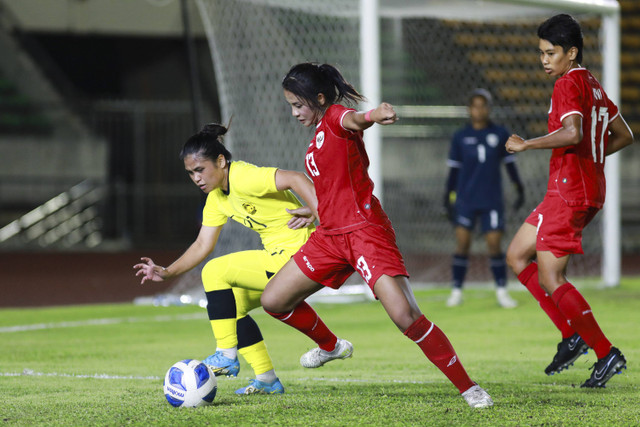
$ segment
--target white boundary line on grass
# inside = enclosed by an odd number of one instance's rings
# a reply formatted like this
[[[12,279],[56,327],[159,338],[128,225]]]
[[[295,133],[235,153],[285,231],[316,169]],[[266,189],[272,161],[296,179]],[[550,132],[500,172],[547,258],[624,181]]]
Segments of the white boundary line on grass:
[[[56,377],[86,378],[103,379],[124,379],[147,380],[159,380],[162,378],[155,376],[126,376],[103,374],[76,374],[60,373],[54,372],[50,373],[36,372],[30,369],[25,368],[22,373],[1,372],[0,376],[11,377],[21,376]]]
[[[0,377],[36,376],[37,377],[61,377],[74,378],[113,379],[144,380],[160,380],[163,378],[156,376],[129,376],[102,374],[75,374],[52,372],[48,373],[38,372],[25,368],[22,373],[10,372],[0,372]],[[394,380],[371,380],[365,379],[343,378],[302,377],[304,378],[293,378],[292,381],[309,381],[324,382],[347,383],[378,384],[432,384],[437,382],[435,381]]]
[[[84,379],[89,378],[97,379],[118,380],[122,379],[127,380],[148,380],[159,381],[164,379],[162,377],[154,376],[133,376],[101,374],[75,374],[51,372],[51,373],[36,372],[26,367],[22,373],[10,372],[0,372],[0,377],[17,377],[21,376],[42,377],[60,377]],[[442,383],[442,381],[426,381],[404,380],[395,379],[393,380],[382,380],[342,378],[302,377],[300,378],[291,378],[291,382],[317,381],[318,382],[336,383],[383,384],[411,384],[426,385]],[[251,379],[250,377],[242,378],[239,377],[235,378],[227,378],[226,381],[241,381],[247,379]],[[547,383],[536,383],[530,385],[539,386],[547,386],[552,385]],[[570,384],[566,384],[567,387],[574,387]],[[552,384],[555,386],[561,385],[559,384]]]
[[[64,328],[74,327],[110,325],[127,323],[158,322],[183,321],[188,320],[203,319],[204,313],[190,313],[192,314],[168,315],[161,315],[149,317],[104,318],[96,319],[90,319],[79,321],[66,321],[54,323],[41,323],[37,324],[0,327],[0,333],[9,333]]]

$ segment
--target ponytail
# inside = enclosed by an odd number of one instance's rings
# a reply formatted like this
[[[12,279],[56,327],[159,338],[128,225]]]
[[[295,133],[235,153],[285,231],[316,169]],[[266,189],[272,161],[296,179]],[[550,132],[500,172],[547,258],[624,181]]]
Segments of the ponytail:
[[[222,143],[223,137],[228,130],[225,126],[218,124],[212,123],[204,126],[201,131],[189,138],[185,143],[180,153],[181,160],[190,155],[199,156],[206,158],[212,161],[216,161],[218,157],[222,154],[227,162],[231,162],[232,155]]]
[[[320,111],[328,106],[321,106],[317,99],[317,95],[321,93],[324,95],[328,105],[343,101],[349,104],[360,102],[365,100],[364,96],[359,93],[351,84],[346,81],[337,68],[329,64],[305,63],[301,63],[292,67],[283,80],[282,85],[283,89],[287,90],[306,102],[311,107]]]

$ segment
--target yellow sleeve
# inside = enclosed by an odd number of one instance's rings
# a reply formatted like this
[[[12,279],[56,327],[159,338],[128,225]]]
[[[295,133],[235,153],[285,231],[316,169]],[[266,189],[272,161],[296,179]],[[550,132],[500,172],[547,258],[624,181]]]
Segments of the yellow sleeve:
[[[226,224],[228,217],[226,214],[219,209],[221,202],[219,198],[221,192],[218,190],[214,190],[208,194],[202,216],[202,225],[212,227],[220,226]]]
[[[259,167],[255,165],[241,161],[237,161],[232,164],[231,179],[243,193],[258,198],[267,194],[277,192],[275,177],[277,168],[273,167]]]

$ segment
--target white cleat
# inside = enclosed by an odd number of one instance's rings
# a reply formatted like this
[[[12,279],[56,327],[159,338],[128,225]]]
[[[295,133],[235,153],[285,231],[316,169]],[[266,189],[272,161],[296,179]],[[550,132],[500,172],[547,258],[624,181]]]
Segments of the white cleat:
[[[301,365],[306,368],[317,368],[332,360],[339,359],[345,359],[351,357],[353,352],[353,345],[348,341],[338,338],[335,349],[330,352],[328,352],[319,348],[315,348],[302,355],[300,359]]]
[[[509,296],[507,289],[502,287],[496,289],[496,295],[498,303],[502,308],[506,308],[508,309],[517,307],[518,303],[513,299]]]
[[[478,385],[474,385],[466,391],[462,393],[462,395],[471,408],[484,408],[493,406],[493,401],[489,394],[483,389]]]
[[[453,288],[455,289],[452,289],[451,293],[446,303],[447,307],[452,307],[461,305],[463,300],[462,295],[462,290],[458,288]]]

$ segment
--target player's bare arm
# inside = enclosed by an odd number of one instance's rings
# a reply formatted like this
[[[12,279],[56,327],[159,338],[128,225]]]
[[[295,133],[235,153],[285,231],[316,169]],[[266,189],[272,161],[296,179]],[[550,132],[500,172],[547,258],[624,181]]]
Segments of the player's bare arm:
[[[344,116],[342,124],[345,128],[354,131],[359,131],[364,130],[370,127],[375,123],[386,125],[395,123],[398,119],[396,112],[391,104],[384,102],[370,112],[367,111],[363,112],[350,112]],[[367,114],[369,114],[369,120],[367,120]]]
[[[608,129],[610,133],[606,151],[606,155],[612,154],[633,143],[634,139],[633,133],[624,119],[621,115],[618,115],[609,125]]]
[[[582,117],[576,113],[566,117],[562,122],[562,128],[549,134],[539,137],[527,140],[517,135],[512,135],[508,140],[506,144],[506,148],[508,152],[513,153],[525,151],[531,149],[550,149],[564,147],[572,145],[577,145],[582,139]]]
[[[318,204],[314,186],[311,180],[304,174],[302,172],[277,169],[275,177],[276,188],[278,191],[291,190],[297,194],[305,203],[309,208],[314,218],[307,225],[319,217],[317,211],[317,204]],[[293,211],[289,211],[289,213],[295,212],[296,215],[304,216],[305,212],[298,209]]]
[[[137,269],[136,276],[141,276],[141,284],[150,281],[160,282],[179,275],[190,270],[202,262],[214,249],[222,227],[212,227],[202,226],[196,239],[183,255],[166,268],[155,264],[152,259],[145,257],[140,258],[144,262],[134,265],[133,269]]]

